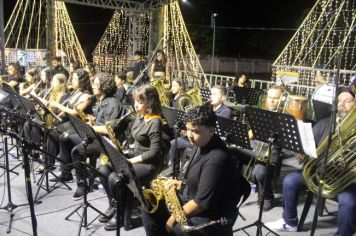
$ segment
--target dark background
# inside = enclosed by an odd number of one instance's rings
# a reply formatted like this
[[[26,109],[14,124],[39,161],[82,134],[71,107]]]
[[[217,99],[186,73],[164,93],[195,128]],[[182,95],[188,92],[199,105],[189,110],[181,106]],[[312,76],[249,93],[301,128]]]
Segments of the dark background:
[[[210,55],[212,50],[212,39],[213,31],[211,27],[211,13],[217,13],[216,22],[216,41],[215,54],[218,56],[267,59],[272,60],[276,58],[283,49],[295,32],[315,2],[310,0],[296,0],[292,1],[280,0],[270,0],[266,1],[260,0],[221,0],[217,1],[209,0],[187,0],[187,2],[180,2],[183,16],[197,53],[201,55]],[[91,54],[95,48],[106,28],[113,14],[113,10],[81,6],[79,5],[67,4],[67,8],[78,37],[84,51],[88,58],[91,58]],[[16,2],[15,0],[4,1],[4,14],[6,23]]]

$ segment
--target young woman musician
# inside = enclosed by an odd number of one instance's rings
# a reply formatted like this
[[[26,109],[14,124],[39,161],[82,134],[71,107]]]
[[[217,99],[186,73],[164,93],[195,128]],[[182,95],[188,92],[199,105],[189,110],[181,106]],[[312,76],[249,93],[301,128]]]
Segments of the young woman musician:
[[[136,89],[133,94],[135,111],[137,112],[137,116],[131,129],[131,134],[134,140],[134,147],[133,152],[127,153],[133,166],[136,175],[141,183],[149,183],[157,174],[163,162],[162,131],[161,104],[157,90],[153,87],[149,85],[143,85]],[[103,223],[108,222],[105,227],[106,230],[116,230],[116,217],[113,217],[116,211],[115,205],[112,200],[116,197],[116,183],[117,173],[113,171],[111,164],[100,166],[99,172],[101,173],[100,181],[106,190],[110,206],[106,212],[109,217],[100,217],[99,221]]]
[[[33,94],[39,97],[44,98],[49,94],[49,91],[51,87],[51,80],[50,69],[51,68],[47,67],[43,69],[42,69],[39,75],[40,76],[40,80],[39,82],[31,92]]]
[[[170,83],[169,72],[169,71],[166,54],[161,50],[158,50],[156,56],[157,54],[157,57],[155,61],[152,65],[150,69],[150,75],[151,81],[153,81],[157,79],[163,79],[164,83]]]
[[[7,83],[17,91],[18,91],[18,87],[21,82],[24,82],[22,74],[20,65],[16,62],[13,62],[9,64],[7,68],[8,75],[5,80]]]
[[[27,71],[25,75],[25,81],[27,82],[23,82],[19,84],[19,94],[23,96],[24,96],[30,93],[40,82],[40,78],[38,72],[34,69]]]

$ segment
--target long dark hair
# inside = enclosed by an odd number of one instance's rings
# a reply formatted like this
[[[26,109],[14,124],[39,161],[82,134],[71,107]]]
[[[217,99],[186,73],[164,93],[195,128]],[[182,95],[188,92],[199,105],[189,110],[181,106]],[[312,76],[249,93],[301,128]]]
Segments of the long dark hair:
[[[33,79],[33,83],[38,83],[40,81],[40,77],[38,71],[35,69],[33,69],[26,72],[26,73],[30,75]]]
[[[156,64],[164,65],[165,66],[167,62],[167,57],[163,50],[158,50],[157,53],[157,55],[160,54],[162,55],[162,61],[159,61],[158,59],[158,55],[155,61]]]
[[[90,77],[88,73],[88,72],[81,68],[74,70],[75,75],[76,73],[78,77],[79,89],[82,92],[91,94],[93,93],[92,88],[90,82]]]
[[[138,100],[146,102],[148,105],[146,112],[147,114],[154,115],[160,115],[161,113],[161,103],[159,99],[159,95],[156,89],[152,86],[148,84],[146,84],[141,86],[134,90],[133,95],[134,100]]]

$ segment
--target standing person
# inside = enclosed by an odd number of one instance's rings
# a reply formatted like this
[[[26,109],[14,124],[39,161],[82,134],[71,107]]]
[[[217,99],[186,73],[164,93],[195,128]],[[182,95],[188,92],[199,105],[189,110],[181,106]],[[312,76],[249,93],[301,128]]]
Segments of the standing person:
[[[177,195],[182,201],[183,214],[187,217],[189,226],[195,226],[208,223],[219,218],[224,217],[232,221],[225,225],[217,224],[197,231],[187,232],[183,232],[179,226],[173,214],[171,215],[166,206],[168,204],[162,200],[159,204],[157,212],[152,214],[142,211],[142,220],[147,236],[160,235],[201,235],[216,236],[214,235],[228,236],[232,235],[232,228],[238,212],[237,207],[239,187],[239,172],[236,166],[236,161],[229,152],[225,144],[215,132],[216,122],[216,116],[210,106],[196,107],[188,111],[186,123],[187,135],[189,141],[194,147],[194,156],[191,160],[184,180],[167,179],[164,185],[165,192],[172,187],[179,191],[185,184],[185,189],[182,195]]]
[[[246,87],[248,82],[248,79],[246,75],[242,73],[238,78],[237,87]]]
[[[167,61],[167,57],[165,53],[161,50],[158,50],[156,56],[157,54],[157,57],[150,69],[150,77],[151,81],[157,80],[158,79],[162,79],[165,84],[170,84],[169,69]]]
[[[69,77],[69,72],[62,66],[61,61],[61,57],[60,57],[54,56],[56,57],[52,57],[51,61],[52,69],[51,73],[52,77],[56,74],[60,73],[64,74],[68,79]]]
[[[279,231],[290,231],[297,232],[298,218],[297,208],[298,202],[298,197],[299,193],[307,189],[301,172],[297,171],[289,174],[283,180],[283,208],[282,218],[273,222],[266,223],[266,226],[272,230]],[[356,183],[353,183],[348,186],[345,186],[344,190],[338,194],[337,198],[339,206],[337,224],[337,232],[333,235],[338,236],[351,236],[356,234]],[[348,113],[355,109],[355,95],[350,88],[341,91],[338,96],[338,112],[337,117],[342,121]],[[328,136],[331,124],[330,117],[319,121],[314,125],[313,130],[316,146],[319,146]],[[300,162],[304,161],[304,157],[299,157]],[[342,127],[337,127],[335,132],[338,132],[337,129]]]
[[[146,74],[145,74],[140,78],[138,78],[138,76],[145,68],[145,63],[143,59],[143,53],[140,51],[136,51],[134,54],[134,60],[133,73],[132,77],[133,83],[139,83],[136,85],[142,85],[148,82],[149,81]]]

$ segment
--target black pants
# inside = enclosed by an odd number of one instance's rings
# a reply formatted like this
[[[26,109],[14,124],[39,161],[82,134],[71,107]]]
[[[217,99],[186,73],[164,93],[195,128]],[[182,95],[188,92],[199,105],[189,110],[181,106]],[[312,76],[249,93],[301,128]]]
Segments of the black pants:
[[[181,229],[179,224],[175,225],[172,232],[169,235],[168,233],[165,228],[166,223],[170,215],[169,211],[167,210],[165,202],[161,201],[159,205],[158,209],[156,213],[152,214],[142,211],[142,219],[145,230],[147,236],[170,235],[185,236],[217,236],[215,235],[222,236],[233,236],[232,229],[233,223],[229,224],[225,226],[220,225],[216,225],[210,226],[198,231],[184,232]],[[193,217],[188,218],[188,225],[193,226],[199,225],[207,223],[212,220],[206,217],[193,216]]]

